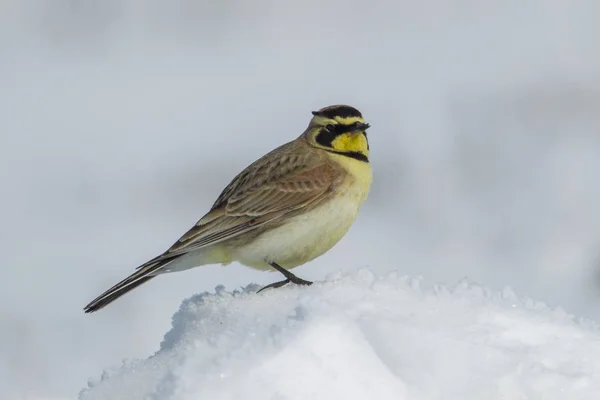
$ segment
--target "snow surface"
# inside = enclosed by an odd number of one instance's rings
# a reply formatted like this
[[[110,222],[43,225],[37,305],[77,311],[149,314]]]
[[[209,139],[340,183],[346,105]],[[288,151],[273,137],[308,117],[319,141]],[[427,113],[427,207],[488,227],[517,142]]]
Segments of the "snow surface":
[[[520,299],[508,288],[498,293],[464,281],[452,288],[422,285],[420,278],[411,278],[394,273],[379,277],[369,270],[363,269],[356,272],[333,276],[310,287],[289,287],[257,294],[255,285],[231,292],[217,286],[216,293],[200,294],[185,300],[173,317],[171,330],[166,333],[158,351],[147,359],[124,362],[122,366],[106,371],[79,394],[79,400],[110,399],[279,399],[407,399],[487,399],[597,399],[600,392],[600,331],[595,323],[576,319],[563,311],[529,299]]]

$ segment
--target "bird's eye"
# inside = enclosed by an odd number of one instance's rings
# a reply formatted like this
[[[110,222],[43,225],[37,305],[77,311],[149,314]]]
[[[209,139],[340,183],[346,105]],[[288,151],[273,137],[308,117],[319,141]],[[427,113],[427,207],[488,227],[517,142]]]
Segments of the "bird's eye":
[[[332,124],[328,124],[325,128],[325,130],[329,132],[333,132],[335,130],[335,126]]]

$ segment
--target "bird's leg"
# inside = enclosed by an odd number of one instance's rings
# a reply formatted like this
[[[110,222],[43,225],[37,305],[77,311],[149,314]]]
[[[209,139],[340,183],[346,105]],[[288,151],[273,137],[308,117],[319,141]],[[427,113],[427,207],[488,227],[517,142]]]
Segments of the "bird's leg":
[[[271,261],[270,265],[285,276],[287,281],[290,282],[300,285],[310,285],[313,283],[312,282],[304,280],[298,277],[289,271],[285,269],[276,263]]]
[[[257,293],[259,293],[264,290],[270,288],[278,288],[284,286],[290,282],[299,285],[311,285],[313,282],[301,279],[289,271],[285,269],[276,263],[271,261],[270,265],[275,269],[283,274],[286,278],[285,280],[273,283],[266,286],[259,290]]]

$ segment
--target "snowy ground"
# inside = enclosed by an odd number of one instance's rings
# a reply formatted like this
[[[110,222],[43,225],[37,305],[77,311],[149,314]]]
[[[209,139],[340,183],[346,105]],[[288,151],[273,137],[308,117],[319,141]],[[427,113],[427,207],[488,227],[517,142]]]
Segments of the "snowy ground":
[[[173,318],[171,330],[166,333],[158,351],[149,358],[124,362],[122,366],[107,370],[80,393],[79,400],[114,400],[255,399],[259,400],[310,399],[444,400],[597,399],[600,392],[600,331],[595,324],[577,320],[563,311],[532,300],[519,299],[510,289],[496,292],[463,281],[451,289],[439,286],[426,288],[419,281],[393,273],[381,278],[365,268],[357,272],[334,276],[307,288],[290,287],[257,295],[253,286],[233,293],[217,287],[216,293],[199,294],[186,300]]]
[[[143,358],[154,351],[182,300],[222,284],[229,289],[273,282],[277,274],[252,271],[234,263],[228,267],[211,266],[155,279],[97,314],[85,315],[81,308],[102,291],[169,246],[208,209],[219,192],[239,170],[259,156],[300,133],[314,109],[335,102],[358,106],[372,126],[370,134],[374,182],[371,194],[350,232],[331,252],[297,270],[301,277],[321,282],[328,274],[367,267],[380,277],[392,270],[450,287],[464,277],[497,291],[508,285],[517,292],[563,308],[571,314],[600,321],[600,134],[600,53],[598,49],[600,2],[593,0],[552,1],[536,0],[445,1],[371,0],[0,0],[0,264],[0,400],[72,400],[88,379],[124,359]]]

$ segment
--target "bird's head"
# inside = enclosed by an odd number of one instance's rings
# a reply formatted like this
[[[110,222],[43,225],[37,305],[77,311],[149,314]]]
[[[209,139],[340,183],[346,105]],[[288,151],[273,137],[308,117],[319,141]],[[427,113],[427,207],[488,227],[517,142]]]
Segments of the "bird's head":
[[[366,130],[371,126],[364,121],[362,114],[356,108],[346,105],[332,105],[312,112],[313,116],[311,120],[308,128],[304,134],[309,144],[313,146],[330,152],[348,156],[368,163],[369,147]]]

